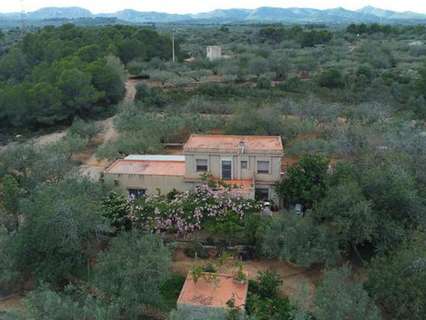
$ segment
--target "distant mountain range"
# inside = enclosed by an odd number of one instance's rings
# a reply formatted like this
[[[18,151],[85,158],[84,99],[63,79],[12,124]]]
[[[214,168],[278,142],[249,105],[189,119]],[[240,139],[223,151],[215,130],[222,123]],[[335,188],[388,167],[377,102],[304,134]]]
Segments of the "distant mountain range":
[[[66,7],[62,8],[52,7],[44,8],[31,12],[26,13],[24,17],[28,22],[35,21],[58,19],[67,19],[114,18],[127,23],[180,23],[184,22],[191,23],[233,23],[256,22],[309,23],[341,24],[352,23],[371,23],[375,22],[388,23],[426,23],[426,14],[411,12],[397,12],[368,6],[361,9],[354,11],[339,8],[322,10],[307,8],[285,8],[263,7],[255,9],[237,9],[215,10],[210,12],[195,14],[172,14],[157,12],[142,12],[129,9],[107,14],[93,14],[89,10],[78,7]],[[19,20],[22,18],[21,13],[0,13],[0,20]]]

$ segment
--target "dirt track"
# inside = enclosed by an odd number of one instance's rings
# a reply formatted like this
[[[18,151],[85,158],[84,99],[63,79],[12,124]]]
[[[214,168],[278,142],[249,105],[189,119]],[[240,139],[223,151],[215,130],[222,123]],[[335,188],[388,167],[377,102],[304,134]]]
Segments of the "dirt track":
[[[0,301],[0,317],[2,311],[7,311],[22,310],[23,306],[23,296],[19,295],[15,295],[17,296],[14,296],[5,300]],[[0,318],[1,320],[1,316]]]
[[[108,164],[108,162],[104,160],[97,160],[95,154],[97,147],[112,141],[117,138],[118,134],[113,126],[114,116],[107,119],[93,123],[101,129],[99,134],[93,138],[87,149],[79,154],[75,155],[74,159],[81,161],[82,174],[86,174],[95,179],[97,179],[102,171],[103,171]],[[40,136],[31,140],[36,145],[41,146],[60,141],[66,134],[67,130],[60,131]],[[123,102],[130,102],[134,101],[136,94],[136,85],[141,81],[130,79],[125,83],[126,93]],[[0,152],[6,151],[8,147],[10,147],[16,144],[16,142],[12,142],[8,144],[0,147]]]
[[[82,162],[81,167],[81,172],[89,176],[94,179],[98,179],[101,172],[105,169],[109,162],[105,160],[101,160],[97,159],[95,153],[97,148],[102,145],[113,141],[118,138],[118,134],[114,127],[114,120],[115,116],[114,116],[104,120],[96,122],[96,125],[100,127],[101,131],[97,136],[93,138],[91,144],[86,151],[76,156],[76,158]],[[126,93],[123,102],[128,103],[134,101],[136,94],[136,85],[141,81],[130,79],[126,83]]]

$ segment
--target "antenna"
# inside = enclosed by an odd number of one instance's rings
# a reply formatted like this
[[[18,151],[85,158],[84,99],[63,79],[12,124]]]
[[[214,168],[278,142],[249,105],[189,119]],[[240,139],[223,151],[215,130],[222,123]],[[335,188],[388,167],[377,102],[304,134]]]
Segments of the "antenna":
[[[20,11],[21,25],[21,30],[22,34],[25,34],[26,28],[26,23],[25,18],[26,14],[24,8],[24,0],[20,0],[21,12]]]
[[[175,33],[173,29],[172,32],[172,60],[174,64],[175,62],[176,59],[175,58]]]

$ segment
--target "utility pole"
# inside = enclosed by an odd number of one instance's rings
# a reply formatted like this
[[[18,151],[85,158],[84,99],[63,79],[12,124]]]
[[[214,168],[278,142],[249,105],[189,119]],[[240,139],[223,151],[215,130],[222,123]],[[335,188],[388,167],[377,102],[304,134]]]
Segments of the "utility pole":
[[[21,10],[20,14],[21,22],[21,32],[24,36],[26,30],[24,29],[26,29],[25,16],[24,4],[24,0],[20,0]]]
[[[176,59],[175,54],[175,34],[173,29],[172,31],[172,60],[174,64]]]

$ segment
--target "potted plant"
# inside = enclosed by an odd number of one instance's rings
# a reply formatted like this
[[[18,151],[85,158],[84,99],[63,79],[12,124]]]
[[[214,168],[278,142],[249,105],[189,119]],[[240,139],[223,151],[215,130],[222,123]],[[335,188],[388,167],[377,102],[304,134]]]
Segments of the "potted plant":
[[[194,266],[191,270],[190,272],[192,279],[195,282],[193,283],[197,283],[199,279],[203,276],[204,270],[202,266]]]
[[[234,281],[235,281],[240,284],[245,284],[247,280],[247,275],[244,271],[243,269],[243,265],[240,261],[237,265],[238,266],[238,270],[235,274],[234,277]]]

